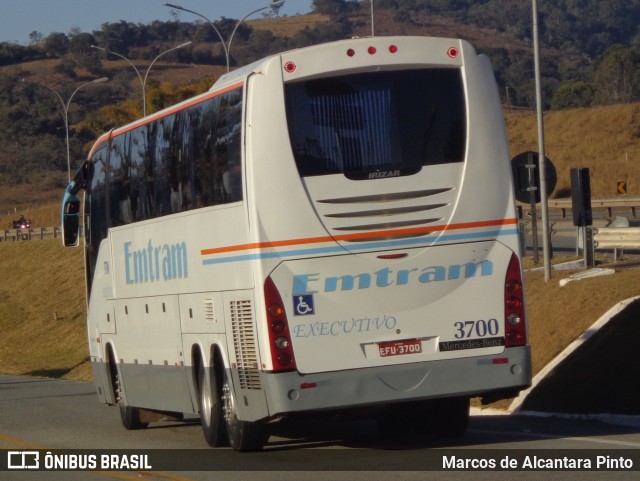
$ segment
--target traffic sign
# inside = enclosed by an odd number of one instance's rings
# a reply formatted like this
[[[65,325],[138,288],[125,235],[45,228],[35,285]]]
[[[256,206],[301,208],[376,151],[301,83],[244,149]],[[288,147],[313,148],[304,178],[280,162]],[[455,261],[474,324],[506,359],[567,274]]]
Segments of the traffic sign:
[[[617,184],[617,193],[619,194],[626,195],[627,193],[627,182],[625,181],[619,181]]]
[[[521,202],[528,203],[534,198],[536,204],[541,201],[540,193],[539,164],[539,153],[535,152],[524,152],[517,155],[511,160],[516,199]],[[557,172],[552,162],[545,156],[545,168],[547,191],[547,196],[551,195],[555,188],[557,183]]]

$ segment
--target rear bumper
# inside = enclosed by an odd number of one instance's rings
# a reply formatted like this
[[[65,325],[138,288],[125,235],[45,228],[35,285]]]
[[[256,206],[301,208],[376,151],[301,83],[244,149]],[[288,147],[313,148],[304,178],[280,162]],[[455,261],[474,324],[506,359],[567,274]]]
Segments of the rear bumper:
[[[515,395],[518,390],[528,387],[531,382],[531,365],[530,348],[526,347],[505,349],[504,354],[442,361],[436,361],[306,375],[295,372],[276,374],[262,374],[269,416],[318,410],[352,408],[442,397],[491,395],[498,399],[502,393]]]

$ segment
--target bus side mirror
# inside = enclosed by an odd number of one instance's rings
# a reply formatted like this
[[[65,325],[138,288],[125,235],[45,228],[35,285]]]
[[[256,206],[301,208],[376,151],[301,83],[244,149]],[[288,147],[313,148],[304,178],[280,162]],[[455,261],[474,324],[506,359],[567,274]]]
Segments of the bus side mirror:
[[[80,201],[79,197],[71,192],[74,187],[74,183],[72,182],[67,189],[63,198],[62,213],[62,217],[63,247],[75,247],[79,245],[80,225]]]

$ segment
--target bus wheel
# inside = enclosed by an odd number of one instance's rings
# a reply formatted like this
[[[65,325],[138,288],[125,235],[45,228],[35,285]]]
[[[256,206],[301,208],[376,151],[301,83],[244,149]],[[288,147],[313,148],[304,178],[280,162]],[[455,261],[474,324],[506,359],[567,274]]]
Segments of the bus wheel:
[[[226,444],[226,428],[223,417],[221,397],[213,368],[207,370],[201,362],[198,368],[198,388],[199,392],[198,401],[204,437],[210,446],[218,447]]]
[[[115,377],[115,390],[116,400],[119,407],[122,425],[128,430],[134,430],[146,428],[148,426],[148,422],[141,422],[140,411],[138,408],[126,405],[124,401],[124,398],[119,375],[116,372]]]
[[[230,386],[229,381],[225,378],[222,398],[224,418],[230,445],[233,449],[241,451],[261,450],[268,441],[269,435],[266,425],[256,422],[252,422],[242,421],[237,418],[235,399]]]

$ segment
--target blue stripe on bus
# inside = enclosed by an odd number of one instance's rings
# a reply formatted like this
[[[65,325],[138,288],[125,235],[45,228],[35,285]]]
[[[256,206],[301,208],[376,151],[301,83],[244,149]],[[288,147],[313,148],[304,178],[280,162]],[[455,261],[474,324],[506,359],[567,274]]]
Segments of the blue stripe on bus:
[[[416,238],[391,241],[368,242],[361,244],[350,244],[348,249],[340,245],[331,245],[333,246],[270,252],[264,252],[220,258],[206,259],[202,261],[202,265],[209,265],[225,263],[248,261],[264,259],[283,258],[298,256],[316,255],[325,254],[332,254],[340,252],[345,252],[361,251],[382,248],[397,248],[417,245],[426,243],[424,238]],[[497,230],[478,233],[443,235],[433,244],[425,245],[425,247],[442,244],[443,242],[458,241],[465,241],[490,237],[494,238],[514,235],[518,235],[518,229],[509,229],[505,230]]]

